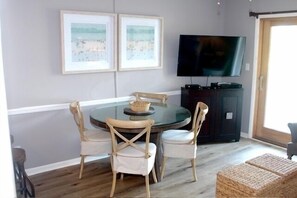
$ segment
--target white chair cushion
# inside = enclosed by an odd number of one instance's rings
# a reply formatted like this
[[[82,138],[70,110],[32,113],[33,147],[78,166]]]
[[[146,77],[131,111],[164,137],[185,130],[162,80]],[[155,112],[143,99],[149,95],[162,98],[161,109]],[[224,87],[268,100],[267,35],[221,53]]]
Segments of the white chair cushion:
[[[84,136],[85,134],[86,141],[81,141],[81,155],[93,155],[110,154],[112,151],[112,147],[111,134],[107,131],[102,130],[98,129],[90,129],[85,131],[84,132]]]
[[[161,137],[163,142],[174,144],[185,144],[189,143],[193,140],[194,136],[194,132],[193,132],[186,130],[168,130],[163,132]]]
[[[155,155],[154,155],[147,159],[141,158],[134,158],[118,156],[113,156],[113,169],[117,172],[132,174],[139,174],[144,175],[144,176],[149,174],[152,169],[154,165],[155,159]]]
[[[81,155],[94,155],[111,154],[112,152],[112,145],[111,141],[101,141],[103,142],[95,141],[82,141],[81,144]]]
[[[174,144],[163,142],[163,154],[165,157],[182,158],[188,159],[192,159],[196,158],[197,146],[198,145],[192,144]]]
[[[107,131],[102,130],[98,129],[90,129],[85,131],[84,132],[85,138],[89,141],[103,142],[107,141],[111,141],[111,134]]]
[[[137,149],[131,146],[129,146],[125,148],[119,151],[118,151],[117,155],[119,156],[128,157],[140,158],[144,158],[145,154],[144,152],[140,151]],[[153,143],[149,143],[149,151],[150,155],[154,155],[156,152],[156,145]],[[145,142],[136,142],[135,144],[144,149],[145,151]],[[122,142],[117,145],[119,146],[125,143]]]
[[[156,152],[156,145],[153,143],[149,143],[149,151],[151,155],[148,159],[144,159],[144,153],[138,150],[133,147],[128,147],[124,149],[117,155],[113,155],[113,169],[117,172],[119,172],[131,174],[135,174],[148,175],[152,169],[154,165]],[[146,146],[145,145],[145,143],[141,142],[136,143],[142,147]]]

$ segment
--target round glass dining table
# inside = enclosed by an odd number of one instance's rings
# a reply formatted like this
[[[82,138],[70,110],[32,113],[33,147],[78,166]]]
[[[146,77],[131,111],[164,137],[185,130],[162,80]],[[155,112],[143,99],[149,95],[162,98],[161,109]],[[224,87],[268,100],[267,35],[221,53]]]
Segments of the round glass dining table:
[[[110,118],[122,120],[136,120],[153,119],[155,122],[151,129],[150,141],[156,144],[157,148],[155,163],[155,169],[158,182],[161,181],[161,160],[162,155],[161,146],[161,135],[162,131],[172,129],[177,129],[182,127],[188,124],[191,120],[191,114],[189,110],[183,107],[175,105],[167,104],[155,103],[151,103],[150,110],[146,113],[139,113],[131,112],[128,102],[117,102],[119,103],[114,103],[103,105],[92,110],[90,114],[90,121],[93,126],[98,127],[108,128],[106,124],[106,119]],[[117,129],[128,136],[130,132],[131,133],[137,132],[132,130],[125,131],[122,129]]]
[[[136,120],[153,119],[155,122],[151,129],[151,133],[158,133],[164,131],[164,130],[181,128],[189,123],[191,119],[191,114],[189,110],[183,107],[175,105],[167,104],[155,103],[151,103],[151,107],[149,112],[145,113],[140,113],[132,112],[129,107],[129,102],[120,102],[118,103],[112,103],[107,105],[103,105],[100,107],[93,109],[90,114],[90,121],[93,126],[98,127],[102,127],[106,128],[106,119],[110,118],[122,120]],[[128,131],[133,132],[134,131]]]

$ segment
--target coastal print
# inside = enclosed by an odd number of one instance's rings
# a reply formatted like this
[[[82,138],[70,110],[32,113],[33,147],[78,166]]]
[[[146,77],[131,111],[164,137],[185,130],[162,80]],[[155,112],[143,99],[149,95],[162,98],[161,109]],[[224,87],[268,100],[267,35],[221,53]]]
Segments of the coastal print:
[[[107,62],[108,56],[107,58],[106,43],[106,25],[104,24],[72,23],[71,26],[71,46],[72,62],[78,62],[99,61],[106,60]]]
[[[127,51],[126,58],[128,60],[149,60],[154,58],[154,45],[155,39],[154,41],[155,35],[155,28],[152,26],[140,26],[128,25],[127,28],[127,34],[126,32],[127,38],[126,37],[127,42],[126,51]]]
[[[117,44],[116,46],[117,28],[117,15],[115,14],[88,12],[82,12],[61,10],[61,30],[62,64],[62,70],[63,74],[85,73],[96,72],[107,72],[116,70]]]
[[[129,70],[150,69],[162,69],[163,34],[163,18],[161,17],[146,16],[130,15],[123,15],[119,15],[119,71]]]

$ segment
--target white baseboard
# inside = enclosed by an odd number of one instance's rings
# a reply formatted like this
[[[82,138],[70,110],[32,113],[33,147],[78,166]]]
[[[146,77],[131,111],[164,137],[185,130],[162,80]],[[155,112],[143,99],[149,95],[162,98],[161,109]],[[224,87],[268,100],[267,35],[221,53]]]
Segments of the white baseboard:
[[[33,175],[46,172],[53,170],[54,170],[66,167],[75,165],[80,164],[80,158],[74,158],[76,159],[72,159],[55,163],[50,164],[42,166],[26,169],[26,173],[30,176],[31,175]],[[88,162],[97,160],[102,159],[108,157],[108,155],[101,155],[103,156],[99,156],[93,157],[95,156],[89,156],[85,158],[85,162]]]
[[[240,136],[244,138],[249,138],[249,134],[244,132],[241,132]]]

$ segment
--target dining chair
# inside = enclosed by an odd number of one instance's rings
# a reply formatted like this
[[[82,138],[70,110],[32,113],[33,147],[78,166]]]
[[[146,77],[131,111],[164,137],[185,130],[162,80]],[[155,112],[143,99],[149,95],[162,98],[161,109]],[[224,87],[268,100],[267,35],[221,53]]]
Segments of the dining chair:
[[[81,180],[84,167],[84,161],[86,156],[94,156],[104,154],[111,154],[112,150],[112,146],[111,137],[110,133],[108,131],[104,131],[104,129],[89,129],[85,128],[84,123],[84,119],[82,111],[81,113],[80,103],[77,101],[71,102],[69,107],[72,114],[73,114],[74,120],[78,128],[80,135],[80,142],[81,146],[80,157],[81,155],[80,167],[79,180],[80,178]]]
[[[290,141],[287,145],[287,153],[288,159],[292,159],[293,154],[294,155],[297,155],[297,123],[288,123],[288,126],[290,130],[291,134],[291,143]]]
[[[166,104],[168,97],[166,94],[154,93],[138,92],[134,92],[133,94],[136,98],[137,101],[142,100],[150,101],[154,102],[158,102],[164,104]]]
[[[142,175],[145,176],[146,192],[147,197],[150,197],[149,182],[149,173],[152,172],[153,174],[153,179],[156,184],[157,181],[154,166],[156,152],[157,146],[153,143],[149,142],[151,129],[154,122],[152,119],[137,121],[115,120],[117,119],[108,118],[106,122],[110,130],[112,138],[112,155],[111,159],[112,163],[113,178],[111,191],[110,193],[110,197],[113,197],[116,185],[116,181],[117,173],[122,173]],[[129,137],[122,135],[119,129],[127,131],[128,130],[135,131]],[[145,137],[145,141],[141,141],[140,139],[143,135]]]
[[[193,172],[194,180],[197,181],[196,168],[196,161],[197,141],[197,137],[200,131],[203,122],[208,111],[208,106],[202,102],[198,102],[195,109],[194,116],[192,124],[192,129],[190,130],[175,129],[164,131],[161,136],[161,138],[163,149],[163,159],[161,173],[161,178],[165,177],[164,176],[166,163],[168,157],[176,158],[180,158],[191,159],[192,168]]]

